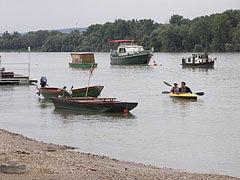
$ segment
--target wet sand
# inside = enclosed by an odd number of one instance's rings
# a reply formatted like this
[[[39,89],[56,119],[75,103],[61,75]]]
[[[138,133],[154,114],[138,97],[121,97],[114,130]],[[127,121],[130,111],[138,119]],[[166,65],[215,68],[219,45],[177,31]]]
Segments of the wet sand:
[[[63,146],[41,142],[25,137],[19,134],[9,132],[4,130],[0,130],[0,164],[5,163],[9,161],[14,160],[26,165],[26,172],[23,174],[7,174],[0,171],[0,180],[40,180],[44,179],[51,180],[105,180],[138,180],[177,179],[191,180],[195,179],[200,180],[227,180],[240,179],[228,176],[212,174],[207,174],[189,173],[176,170],[169,168],[163,168],[130,162],[121,161],[103,156],[76,152],[72,151],[74,147]]]

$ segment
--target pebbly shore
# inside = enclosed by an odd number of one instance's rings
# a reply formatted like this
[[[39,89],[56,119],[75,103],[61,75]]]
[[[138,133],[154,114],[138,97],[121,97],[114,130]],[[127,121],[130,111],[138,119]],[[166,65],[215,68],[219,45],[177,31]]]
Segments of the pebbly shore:
[[[75,180],[163,180],[167,179],[182,180],[229,180],[240,179],[228,176],[213,174],[207,174],[189,173],[167,168],[160,168],[153,166],[121,161],[103,156],[72,151],[75,147],[64,146],[48,143],[40,142],[23,136],[19,134],[9,132],[5,130],[0,130],[0,165],[5,164],[12,161],[21,163],[21,164],[25,165],[26,169],[24,173],[18,174],[10,174],[0,171],[0,180]]]

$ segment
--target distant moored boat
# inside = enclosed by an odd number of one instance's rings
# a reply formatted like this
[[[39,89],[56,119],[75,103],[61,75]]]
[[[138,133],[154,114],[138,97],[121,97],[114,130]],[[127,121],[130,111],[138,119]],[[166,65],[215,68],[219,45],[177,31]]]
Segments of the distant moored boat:
[[[111,60],[110,64],[113,65],[128,65],[145,64],[147,65],[152,57],[153,56],[151,52],[146,50],[144,50],[143,46],[136,45],[138,41],[134,40],[116,40],[114,41],[109,41],[109,43],[120,43],[120,44],[116,50],[111,50],[110,59]]]
[[[199,54],[192,54],[192,57],[183,57],[182,60],[182,67],[203,67],[201,68],[208,67],[213,67],[214,65],[214,61],[215,63],[216,58],[213,59],[208,57],[208,53],[201,53]]]
[[[97,67],[97,63],[95,63],[94,53],[72,53],[71,55],[72,59],[72,63],[69,63],[69,66],[72,68],[91,68],[92,66]]]

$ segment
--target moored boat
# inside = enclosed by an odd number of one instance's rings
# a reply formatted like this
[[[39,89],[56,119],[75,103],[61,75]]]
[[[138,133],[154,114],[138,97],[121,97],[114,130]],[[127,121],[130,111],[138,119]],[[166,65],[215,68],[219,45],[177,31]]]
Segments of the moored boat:
[[[72,59],[72,63],[69,63],[69,66],[72,68],[92,68],[90,67],[94,66],[94,68],[96,68],[98,64],[96,63],[95,62],[94,53],[72,53],[71,55]]]
[[[113,65],[128,65],[145,64],[147,65],[152,57],[153,56],[151,52],[146,50],[144,50],[143,46],[136,45],[138,41],[134,40],[116,40],[114,41],[109,41],[109,43],[120,43],[120,44],[116,50],[111,50],[110,59],[111,60],[110,64]]]
[[[168,97],[180,99],[185,99],[194,100],[195,99],[196,100],[198,96],[197,94],[191,93],[183,93],[175,94],[177,93],[172,93],[168,95],[170,96]]]
[[[202,53],[198,54],[192,54],[192,56],[190,57],[183,57],[182,60],[182,67],[191,67],[195,68],[193,67],[206,68],[213,68],[216,58],[213,59],[208,57],[208,53]]]
[[[103,113],[110,112],[114,113],[123,112],[128,112],[135,108],[138,104],[137,102],[124,102],[116,101],[116,98],[51,98],[56,108],[58,108],[74,110],[86,112],[99,112]]]
[[[97,86],[91,86],[87,88],[87,87],[75,89],[70,90],[72,91],[72,97],[85,97],[87,91],[87,96],[90,97],[98,97],[102,91],[104,87],[99,85]],[[38,94],[43,96],[45,98],[49,98],[61,96],[63,93],[61,88],[43,87],[39,87],[38,90]]]

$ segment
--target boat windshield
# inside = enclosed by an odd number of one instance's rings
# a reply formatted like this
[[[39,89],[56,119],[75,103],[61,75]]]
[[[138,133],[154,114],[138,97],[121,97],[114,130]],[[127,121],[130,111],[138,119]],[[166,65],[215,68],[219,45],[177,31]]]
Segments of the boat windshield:
[[[120,46],[137,46],[137,43],[133,42],[123,42],[125,43],[120,43]]]
[[[202,54],[192,54],[193,58],[204,59],[204,58],[208,58],[208,54],[206,53]]]

